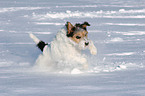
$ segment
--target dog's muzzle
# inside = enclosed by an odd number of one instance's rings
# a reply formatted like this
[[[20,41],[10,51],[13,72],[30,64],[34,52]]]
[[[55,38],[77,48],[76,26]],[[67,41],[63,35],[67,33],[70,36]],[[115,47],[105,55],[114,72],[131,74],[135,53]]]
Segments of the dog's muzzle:
[[[89,39],[88,38],[84,38],[85,44],[85,46],[88,46],[89,44]]]
[[[79,49],[83,50],[87,49],[90,43],[90,40],[86,38],[83,38],[79,44]]]

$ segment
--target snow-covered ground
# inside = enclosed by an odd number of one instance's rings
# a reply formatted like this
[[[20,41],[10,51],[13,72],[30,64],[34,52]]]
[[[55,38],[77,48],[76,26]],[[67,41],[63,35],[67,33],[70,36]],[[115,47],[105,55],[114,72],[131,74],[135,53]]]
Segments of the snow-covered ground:
[[[70,0],[72,1],[66,0],[9,0],[1,0],[0,3],[0,96],[144,96],[145,94],[145,50],[145,0]],[[88,29],[89,33],[89,37],[94,41],[95,45],[98,49],[98,53],[96,56],[92,56],[87,50],[83,52],[88,56],[89,66],[89,71],[85,73],[76,75],[55,73],[40,72],[36,70],[33,70],[33,66],[35,66],[35,61],[41,52],[37,49],[33,41],[29,37],[28,33],[33,33],[41,39],[50,43],[59,29],[64,26],[67,21],[74,23],[87,21],[92,25]]]

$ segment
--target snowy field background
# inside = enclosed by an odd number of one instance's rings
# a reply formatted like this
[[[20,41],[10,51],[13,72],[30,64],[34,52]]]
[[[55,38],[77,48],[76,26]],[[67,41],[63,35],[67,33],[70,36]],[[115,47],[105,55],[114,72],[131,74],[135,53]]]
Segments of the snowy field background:
[[[145,0],[70,0],[25,0],[0,0],[0,96],[145,96],[145,67],[145,23]],[[88,60],[90,65],[89,72],[83,74],[79,74],[75,75],[69,74],[49,73],[36,71],[32,70],[34,65],[35,65],[35,61],[41,52],[36,48],[34,43],[29,37],[28,33],[33,33],[41,39],[50,43],[59,29],[64,26],[64,25],[68,20],[74,24],[77,22],[80,23],[87,21],[92,25],[88,29],[89,33],[89,37],[94,41],[95,45],[98,49],[98,54],[95,56],[91,56],[89,52],[85,51],[88,57]]]

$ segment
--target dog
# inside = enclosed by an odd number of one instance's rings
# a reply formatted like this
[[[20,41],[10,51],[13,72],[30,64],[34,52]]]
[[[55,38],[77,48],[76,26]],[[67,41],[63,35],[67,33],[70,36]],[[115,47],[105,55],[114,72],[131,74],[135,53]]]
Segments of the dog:
[[[83,24],[77,23],[74,25],[73,25],[69,22],[67,22],[63,28],[56,34],[56,36],[53,41],[49,44],[44,42],[45,41],[40,40],[34,35],[31,33],[29,34],[30,36],[36,44],[37,46],[42,52],[36,61],[36,65],[43,68],[43,69],[50,70],[59,70],[59,72],[67,71],[72,72],[72,71],[77,69],[77,71],[79,70],[83,71],[88,69],[88,64],[87,60],[86,55],[81,53],[81,50],[89,49],[91,54],[94,55],[98,54],[97,53],[97,50],[93,43],[94,42],[89,39],[88,40],[88,35],[87,26],[89,26],[91,25],[87,22],[81,23]]]

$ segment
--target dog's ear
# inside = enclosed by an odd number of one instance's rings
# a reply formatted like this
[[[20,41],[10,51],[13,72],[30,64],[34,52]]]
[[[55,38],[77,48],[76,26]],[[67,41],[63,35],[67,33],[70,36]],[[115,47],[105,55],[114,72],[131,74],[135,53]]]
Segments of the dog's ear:
[[[91,25],[87,22],[83,22],[85,23],[81,24],[81,27],[86,30],[86,27]]]
[[[69,22],[68,21],[66,25],[67,29],[67,36],[70,37],[74,34],[73,33],[74,26]]]

